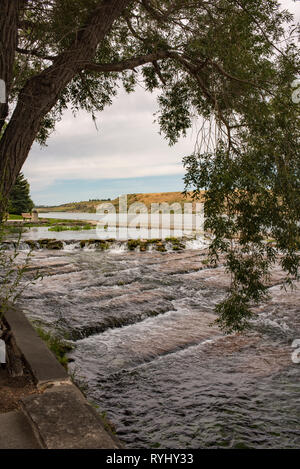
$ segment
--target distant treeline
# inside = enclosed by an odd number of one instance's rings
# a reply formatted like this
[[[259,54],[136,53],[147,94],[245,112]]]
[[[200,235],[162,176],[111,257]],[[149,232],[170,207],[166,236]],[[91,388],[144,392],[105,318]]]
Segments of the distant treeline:
[[[69,206],[73,204],[86,204],[86,201],[82,201],[78,202],[73,201],[73,202],[66,203],[64,204],[60,204],[59,207],[65,207]],[[102,199],[89,199],[88,202],[98,202],[111,201],[111,198]],[[47,208],[53,208],[53,205],[36,205],[36,208],[44,209]]]

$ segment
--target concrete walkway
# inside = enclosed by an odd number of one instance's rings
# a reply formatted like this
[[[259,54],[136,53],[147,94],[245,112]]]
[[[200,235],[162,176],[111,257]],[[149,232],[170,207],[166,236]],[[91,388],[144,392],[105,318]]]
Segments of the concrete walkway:
[[[10,308],[5,315],[5,320],[13,336],[8,353],[12,367],[16,356],[20,357],[20,365],[24,362],[33,375],[37,391],[19,400],[20,411],[16,411],[0,414],[0,449],[19,449],[34,448],[57,449],[115,449],[122,448],[122,445],[114,435],[107,431],[100,416],[90,404],[79,390],[71,381],[66,371],[57,360],[37,334],[22,312],[15,308]]]
[[[20,411],[14,411],[3,414],[0,414],[0,449],[40,449],[41,447],[35,437],[31,427],[27,419],[24,414]]]

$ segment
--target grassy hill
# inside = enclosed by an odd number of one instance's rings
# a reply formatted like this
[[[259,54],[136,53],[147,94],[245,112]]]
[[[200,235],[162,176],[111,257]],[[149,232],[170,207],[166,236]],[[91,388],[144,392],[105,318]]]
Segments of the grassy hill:
[[[186,198],[181,192],[163,192],[159,193],[131,194],[127,194],[127,200],[128,206],[135,202],[144,203],[150,212],[152,202],[153,203],[161,203],[165,202],[169,204],[179,203],[183,206],[184,203],[190,202],[193,200],[189,194]],[[39,212],[39,213],[52,212],[77,212],[96,213],[96,208],[99,204],[108,202],[114,204],[118,213],[119,199],[117,198],[111,201],[103,200],[95,200],[78,202],[63,204],[58,206],[44,207],[46,206],[37,207]]]

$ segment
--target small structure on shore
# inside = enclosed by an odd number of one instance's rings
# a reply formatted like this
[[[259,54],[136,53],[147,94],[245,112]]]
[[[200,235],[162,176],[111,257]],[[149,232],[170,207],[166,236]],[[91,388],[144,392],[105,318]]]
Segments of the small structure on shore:
[[[37,210],[35,209],[32,210],[32,215],[31,220],[33,223],[37,223],[39,220],[39,215]]]
[[[30,222],[37,223],[39,220],[38,211],[35,209],[33,209],[31,213],[22,213],[23,222]]]
[[[31,221],[32,219],[31,213],[22,213],[21,215],[24,222],[27,221]]]

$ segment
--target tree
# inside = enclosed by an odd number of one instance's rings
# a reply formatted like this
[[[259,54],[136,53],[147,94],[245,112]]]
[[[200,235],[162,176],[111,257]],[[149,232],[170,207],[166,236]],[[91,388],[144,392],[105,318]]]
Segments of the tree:
[[[15,184],[10,194],[8,208],[9,213],[13,214],[20,215],[25,212],[29,212],[33,209],[34,205],[30,197],[30,187],[27,181],[21,172],[17,177]]]
[[[278,63],[277,82],[273,88],[271,97],[264,102],[253,102],[249,112],[243,115],[244,124],[238,128],[227,145],[220,139],[214,154],[206,152],[198,152],[184,159],[187,170],[185,180],[186,186],[195,188],[194,197],[205,187],[206,227],[214,235],[210,247],[211,260],[218,260],[220,251],[225,255],[225,265],[231,276],[230,290],[226,299],[217,306],[219,316],[218,323],[228,332],[244,329],[249,326],[249,320],[252,316],[250,305],[267,298],[270,269],[278,260],[287,275],[284,284],[292,286],[292,280],[299,280],[300,218],[300,168],[299,145],[299,113],[296,105],[291,102],[291,90],[286,65],[282,59]]]
[[[288,91],[299,70],[298,51],[293,39],[296,29],[288,12],[279,11],[278,0],[152,0],[0,0],[0,78],[6,82],[7,103],[0,104],[0,127],[2,134],[0,145],[0,218],[10,191],[35,139],[43,144],[68,105],[75,113],[82,107],[93,114],[111,103],[121,82],[129,93],[141,79],[148,91],[159,90],[159,121],[162,132],[173,145],[198,116],[208,121],[217,138],[214,143],[208,138],[206,152],[202,147],[186,161],[188,173],[186,183],[194,186],[196,197],[201,185],[208,189],[206,199],[208,223],[215,237],[211,247],[212,256],[225,251],[228,267],[233,275],[232,289],[227,304],[223,303],[220,312],[226,323],[241,312],[244,319],[251,314],[247,304],[261,296],[264,277],[277,253],[262,248],[263,239],[258,237],[271,230],[287,255],[284,266],[293,277],[297,268],[295,219],[298,215],[294,196],[297,191],[298,162],[295,150],[299,135],[299,119],[293,120],[296,112]],[[240,236],[241,250],[227,248],[234,245],[233,236]],[[255,259],[252,255],[257,246],[262,249],[261,257]],[[231,324],[233,329],[244,323],[240,318]],[[266,227],[262,223],[263,215],[268,215]],[[286,39],[288,23],[291,31]],[[221,209],[228,212],[225,219]],[[250,293],[257,288],[258,294]]]

